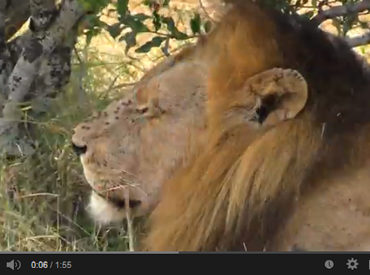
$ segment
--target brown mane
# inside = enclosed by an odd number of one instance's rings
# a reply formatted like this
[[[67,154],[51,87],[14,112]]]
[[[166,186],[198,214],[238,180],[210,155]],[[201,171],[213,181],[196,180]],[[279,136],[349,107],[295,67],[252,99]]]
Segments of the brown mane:
[[[336,171],[362,165],[368,158],[370,152],[369,140],[364,148],[356,145],[369,138],[370,94],[365,87],[369,85],[368,79],[352,51],[342,41],[331,42],[326,35],[301,19],[285,16],[250,3],[239,2],[221,21],[220,25],[193,50],[192,54],[204,58],[209,70],[207,111],[208,127],[206,135],[209,142],[189,158],[188,165],[180,170],[165,184],[159,204],[151,215],[149,233],[143,244],[145,250],[225,250],[238,249],[261,250],[269,246],[277,231],[308,189],[316,184],[316,179],[324,177],[330,178]],[[256,74],[275,67],[295,69],[303,75],[309,86],[309,98],[305,108],[295,119],[283,121],[276,127],[252,129],[234,118],[230,110],[239,100],[241,88],[246,79]]]

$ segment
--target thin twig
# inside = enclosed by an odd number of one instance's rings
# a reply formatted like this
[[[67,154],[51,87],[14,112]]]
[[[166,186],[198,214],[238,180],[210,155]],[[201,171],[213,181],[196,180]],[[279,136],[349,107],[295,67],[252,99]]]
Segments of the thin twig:
[[[10,73],[11,68],[10,59],[10,54],[6,43],[5,24],[5,1],[0,1],[0,92],[3,95],[7,94],[7,89],[6,85],[8,77]],[[3,99],[1,95],[0,100]]]
[[[210,16],[204,5],[202,0],[199,0],[199,4],[205,15],[208,19],[214,23],[215,23],[214,19]]]
[[[74,44],[73,49],[77,58],[79,62],[80,63],[76,65],[79,65],[83,63],[83,62],[80,56],[79,55],[78,51],[75,45]]]
[[[330,8],[324,11],[319,12],[316,16],[311,19],[312,22],[318,26],[319,25],[323,22],[329,19],[340,16],[345,16],[351,14],[357,13],[370,9],[370,0],[363,0],[363,1],[353,4],[349,4]]]
[[[125,193],[125,209],[126,215],[127,227],[128,233],[127,231],[129,243],[129,251],[135,251],[134,246],[134,238],[133,240],[134,233],[133,235],[132,220],[131,213],[129,203],[129,192],[128,189]]]
[[[29,194],[17,197],[20,199],[33,197],[42,196],[46,196],[57,197],[61,196],[59,194],[47,193],[32,193],[34,194]]]
[[[139,81],[136,82],[126,83],[119,84],[115,86],[112,87],[111,90],[119,89],[121,88],[134,86],[138,84],[139,83],[141,82]]]
[[[345,38],[345,40],[348,44],[351,47],[355,47],[368,44],[370,43],[370,32],[365,33],[365,34],[349,38]]]

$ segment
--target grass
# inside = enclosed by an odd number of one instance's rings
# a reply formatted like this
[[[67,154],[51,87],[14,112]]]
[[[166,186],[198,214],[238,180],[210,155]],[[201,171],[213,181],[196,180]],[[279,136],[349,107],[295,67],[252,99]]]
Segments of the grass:
[[[95,224],[87,215],[85,210],[90,190],[83,177],[82,168],[78,159],[72,151],[70,144],[71,131],[77,123],[87,117],[91,110],[103,108],[109,100],[108,96],[98,97],[94,94],[77,95],[80,93],[73,93],[73,79],[66,92],[53,102],[53,111],[41,121],[34,121],[33,125],[38,139],[36,151],[33,155],[10,160],[4,158],[0,160],[0,250],[13,251],[88,251],[127,250],[123,225],[102,228]],[[75,71],[73,75],[78,75]]]
[[[70,140],[73,127],[90,115],[93,110],[101,110],[113,99],[121,96],[122,92],[108,89],[114,85],[130,78],[128,69],[122,63],[111,65],[107,57],[101,58],[93,47],[82,49],[78,52],[81,63],[75,58],[70,82],[62,93],[53,101],[49,113],[41,119],[29,117],[34,133],[37,137],[36,151],[32,155],[9,160],[3,156],[0,160],[0,251],[94,251],[127,250],[128,244],[125,223],[103,227],[95,224],[86,211],[90,189],[83,176],[83,172],[79,160],[71,149]],[[116,75],[122,75],[121,79]]]

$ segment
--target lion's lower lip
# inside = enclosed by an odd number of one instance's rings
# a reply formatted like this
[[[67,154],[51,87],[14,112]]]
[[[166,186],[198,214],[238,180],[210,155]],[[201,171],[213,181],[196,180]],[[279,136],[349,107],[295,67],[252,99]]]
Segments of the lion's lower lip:
[[[126,201],[125,199],[121,199],[114,197],[105,196],[95,190],[93,191],[98,194],[101,197],[110,202],[118,208],[125,208],[126,206]],[[129,204],[128,202],[129,208],[134,208],[140,205],[141,203],[141,201],[139,200],[135,200],[129,199]]]
[[[109,200],[119,208],[125,208],[126,206],[126,202],[123,198],[123,200],[119,199],[115,199],[112,201],[111,199]],[[134,208],[140,205],[141,203],[141,201],[137,200],[129,200],[129,208]]]
[[[107,198],[107,200],[113,204],[118,208],[126,208],[126,200],[122,199],[114,198]],[[141,201],[137,200],[132,200],[130,199],[128,204],[129,206],[129,208],[134,208],[140,205],[141,203]]]

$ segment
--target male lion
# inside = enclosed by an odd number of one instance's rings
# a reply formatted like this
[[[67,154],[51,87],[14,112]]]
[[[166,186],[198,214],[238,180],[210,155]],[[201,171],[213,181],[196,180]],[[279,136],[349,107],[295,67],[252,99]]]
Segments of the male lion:
[[[106,111],[90,121],[77,126],[72,141],[81,158],[86,178],[93,188],[91,210],[97,219],[104,222],[123,219],[128,208],[132,215],[138,216],[153,211],[149,219],[149,229],[142,248],[148,250],[295,250],[370,250],[370,102],[369,79],[355,55],[343,42],[330,40],[325,34],[301,18],[289,17],[247,1],[236,1],[215,29],[195,46],[165,61],[146,75],[130,96],[110,105]]]

